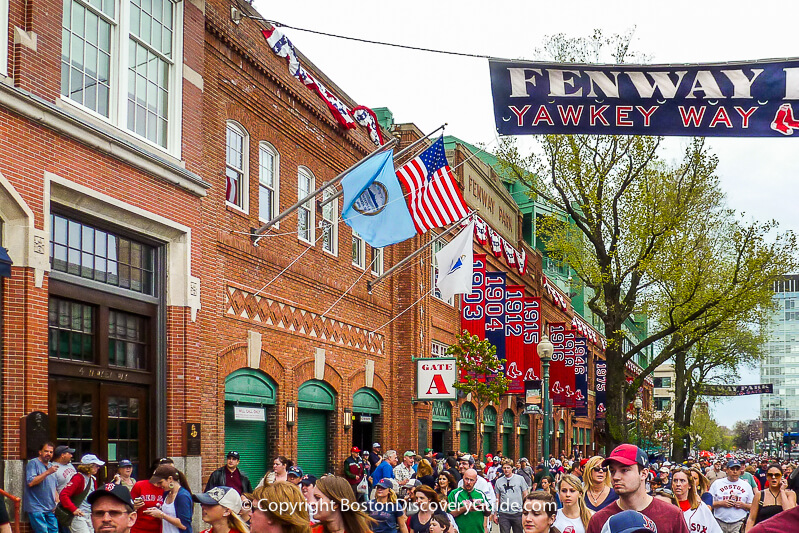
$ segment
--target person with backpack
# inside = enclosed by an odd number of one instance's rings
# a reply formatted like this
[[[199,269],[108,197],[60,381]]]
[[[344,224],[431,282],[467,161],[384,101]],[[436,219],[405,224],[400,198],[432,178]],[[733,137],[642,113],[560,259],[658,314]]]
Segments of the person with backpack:
[[[86,454],[81,459],[81,463],[77,468],[77,473],[73,475],[59,494],[59,504],[56,510],[56,516],[62,525],[68,527],[71,533],[93,533],[93,526],[91,520],[91,505],[87,498],[97,487],[97,481],[96,477],[100,467],[106,464],[93,454]]]

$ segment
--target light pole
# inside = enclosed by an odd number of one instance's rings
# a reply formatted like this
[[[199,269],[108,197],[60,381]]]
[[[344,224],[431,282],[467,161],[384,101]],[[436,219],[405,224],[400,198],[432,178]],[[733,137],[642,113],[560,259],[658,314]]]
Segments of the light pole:
[[[551,417],[552,415],[549,394],[549,367],[554,349],[553,345],[550,341],[548,335],[544,334],[537,347],[537,352],[542,363],[543,377],[543,381],[542,385],[544,414],[543,415],[543,452],[544,468],[545,474],[549,474],[549,457],[550,443],[549,438]]]
[[[638,448],[641,448],[641,443],[640,420],[640,412],[643,406],[643,402],[640,396],[637,396],[634,402],[634,407],[636,411],[636,424],[637,440],[637,444]]]

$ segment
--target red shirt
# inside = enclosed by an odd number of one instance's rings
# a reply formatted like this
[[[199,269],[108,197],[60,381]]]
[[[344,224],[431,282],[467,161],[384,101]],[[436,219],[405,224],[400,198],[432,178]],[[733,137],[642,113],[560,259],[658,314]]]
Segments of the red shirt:
[[[154,485],[148,480],[141,480],[134,484],[130,492],[132,500],[140,496],[144,502],[144,507],[137,510],[137,519],[134,525],[131,529],[131,533],[161,533],[161,520],[147,515],[142,512],[146,509],[159,507],[163,504],[164,494],[164,490],[158,486]]]
[[[690,500],[687,499],[683,501],[679,501],[680,507],[683,512],[687,511],[691,509],[691,505]]]
[[[651,519],[657,527],[657,532],[676,533],[689,533],[687,527],[683,514],[678,507],[653,498],[651,503],[644,509],[639,512]],[[591,517],[586,533],[600,533],[603,527],[610,517],[622,511],[618,504],[618,500],[599,511]]]
[[[225,482],[226,486],[230,487],[236,490],[239,494],[243,494],[243,486],[239,469],[237,468],[231,473],[229,469],[225,467]]]

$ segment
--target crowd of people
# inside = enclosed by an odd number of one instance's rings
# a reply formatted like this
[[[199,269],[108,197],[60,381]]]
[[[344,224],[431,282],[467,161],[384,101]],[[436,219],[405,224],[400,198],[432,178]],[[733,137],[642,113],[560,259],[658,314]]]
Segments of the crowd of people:
[[[27,466],[23,505],[34,533],[191,533],[196,503],[208,528],[201,533],[484,533],[496,525],[501,533],[782,533],[799,530],[799,509],[796,505],[799,475],[793,465],[758,457],[726,456],[674,464],[666,460],[653,463],[644,451],[630,444],[619,445],[606,457],[552,458],[533,467],[524,456],[517,461],[498,453],[485,455],[485,463],[469,453],[424,451],[384,451],[378,442],[367,452],[353,446],[340,475],[329,474],[317,479],[285,456],[275,457],[272,468],[255,486],[239,468],[240,454],[229,451],[224,464],[210,475],[203,493],[193,494],[183,473],[167,458],[154,463],[146,480],[132,479],[133,464],[121,459],[115,474],[107,485],[98,481],[98,470],[106,463],[89,453],[73,464],[74,449],[45,443]]]

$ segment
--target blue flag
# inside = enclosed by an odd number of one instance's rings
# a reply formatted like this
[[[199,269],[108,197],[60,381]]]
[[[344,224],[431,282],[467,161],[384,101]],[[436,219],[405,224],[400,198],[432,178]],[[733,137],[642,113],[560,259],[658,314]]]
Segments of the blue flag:
[[[344,194],[342,218],[354,230],[372,247],[379,248],[406,240],[418,234],[411,218],[403,192],[395,173],[393,162],[392,151],[388,150],[372,157],[346,175],[341,182]]]

